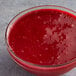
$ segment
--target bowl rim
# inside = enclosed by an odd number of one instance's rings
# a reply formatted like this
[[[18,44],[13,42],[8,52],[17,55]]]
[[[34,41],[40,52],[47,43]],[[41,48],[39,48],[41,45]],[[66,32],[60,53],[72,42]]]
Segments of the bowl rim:
[[[41,65],[35,64],[25,61],[17,56],[16,56],[12,50],[12,49],[9,44],[8,41],[7,37],[8,39],[8,31],[9,33],[11,26],[12,28],[13,23],[17,21],[15,20],[17,20],[21,17],[29,12],[40,9],[56,9],[70,13],[74,15],[75,16],[76,16],[76,12],[72,10],[62,6],[52,5],[39,5],[41,6],[37,6],[26,9],[20,12],[15,16],[11,19],[13,20],[11,20],[6,28],[5,35],[5,42],[8,48],[10,53],[17,59],[23,63],[28,65],[42,68],[51,68],[62,67],[73,63],[76,62],[76,58],[72,60],[67,62],[67,63],[56,65]],[[10,27],[10,28],[9,29],[9,27]]]

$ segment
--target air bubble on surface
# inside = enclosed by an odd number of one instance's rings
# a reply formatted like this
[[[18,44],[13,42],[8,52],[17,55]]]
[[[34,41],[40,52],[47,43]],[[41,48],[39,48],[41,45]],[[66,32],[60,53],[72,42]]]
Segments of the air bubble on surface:
[[[55,57],[51,57],[52,61],[54,58]]]
[[[55,41],[59,42],[59,38],[57,32],[53,32],[55,33],[51,36],[51,40],[54,42]]]
[[[40,53],[39,56],[42,56]]]
[[[21,37],[24,39],[26,39],[26,36]]]
[[[44,20],[43,24],[47,24],[46,20],[45,22]]]
[[[39,42],[39,40],[35,40],[38,42]]]
[[[56,25],[58,25],[60,23],[56,20],[55,19],[52,23]]]
[[[58,18],[58,22],[63,26],[64,26],[64,24],[66,21],[65,15],[63,13],[59,15],[61,16]]]
[[[36,57],[36,55],[34,54],[31,56]]]
[[[54,34],[52,34],[53,32],[53,30],[48,27],[49,28],[44,29],[46,30],[46,33],[43,37],[44,42],[43,43],[51,44],[56,41],[59,42],[59,38],[57,32],[54,32]]]
[[[71,27],[74,27],[76,25],[72,24],[71,23]]]
[[[45,48],[45,50],[48,50],[48,48]]]
[[[25,50],[21,50],[22,54],[24,51]]]
[[[41,60],[40,63],[43,63]]]
[[[63,36],[61,36],[61,39],[63,39]]]
[[[42,17],[39,16],[36,18],[40,19]]]
[[[60,54],[57,58],[58,60],[60,58]]]
[[[52,30],[49,28],[44,29],[46,30],[46,34],[50,36],[52,35]]]
[[[50,60],[48,62],[50,65],[52,61]]]
[[[46,33],[44,36],[45,37],[47,37]]]
[[[49,38],[45,38],[43,43],[41,45],[45,44],[45,43],[49,45],[50,44],[52,43],[50,37]]]
[[[51,19],[49,21],[51,24]]]
[[[13,49],[14,45],[14,44],[12,44],[11,46]]]

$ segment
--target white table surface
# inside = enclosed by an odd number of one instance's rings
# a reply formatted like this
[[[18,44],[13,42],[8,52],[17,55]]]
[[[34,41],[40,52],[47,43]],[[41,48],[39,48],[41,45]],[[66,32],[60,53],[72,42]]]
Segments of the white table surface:
[[[36,6],[41,5],[57,5],[66,7],[71,9],[75,11],[76,11],[76,0],[0,0],[0,76],[35,76],[31,74],[23,69],[14,62],[11,58],[6,48],[4,36],[5,34],[5,30],[7,26],[7,25],[14,16],[19,12],[25,9]],[[76,68],[75,68],[69,72],[63,76],[76,76]]]

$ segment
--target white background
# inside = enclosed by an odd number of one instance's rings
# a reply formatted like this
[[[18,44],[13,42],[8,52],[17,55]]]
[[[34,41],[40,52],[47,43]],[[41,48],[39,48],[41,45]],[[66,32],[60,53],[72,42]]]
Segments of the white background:
[[[31,74],[23,69],[14,62],[13,61],[8,53],[6,48],[4,36],[5,34],[5,30],[8,24],[13,17],[19,12],[25,9],[27,9],[31,7],[42,5],[54,5],[63,6],[71,9],[75,11],[76,11],[76,0],[0,0],[0,76],[35,76]],[[76,76],[76,68],[75,68],[69,72],[63,76]]]

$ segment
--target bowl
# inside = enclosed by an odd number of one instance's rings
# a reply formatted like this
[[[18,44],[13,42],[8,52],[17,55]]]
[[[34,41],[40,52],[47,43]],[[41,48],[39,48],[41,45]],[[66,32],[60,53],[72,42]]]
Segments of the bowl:
[[[59,6],[51,5],[41,5],[43,6],[38,6],[27,9],[23,11],[18,14],[11,20],[6,29],[5,36],[5,40],[7,47],[8,51],[12,58],[18,65],[22,67],[26,70],[38,76],[58,76],[67,72],[75,67],[76,67],[76,58],[69,62],[64,64],[58,65],[43,66],[35,64],[25,61],[20,58],[16,56],[10,47],[8,43],[8,39],[7,39],[9,34],[10,28],[11,28],[13,23],[15,23],[15,21],[25,14],[29,12],[34,11],[40,9],[57,9],[62,11],[67,12],[74,15],[75,16],[76,16],[76,12],[73,11],[67,8]]]

